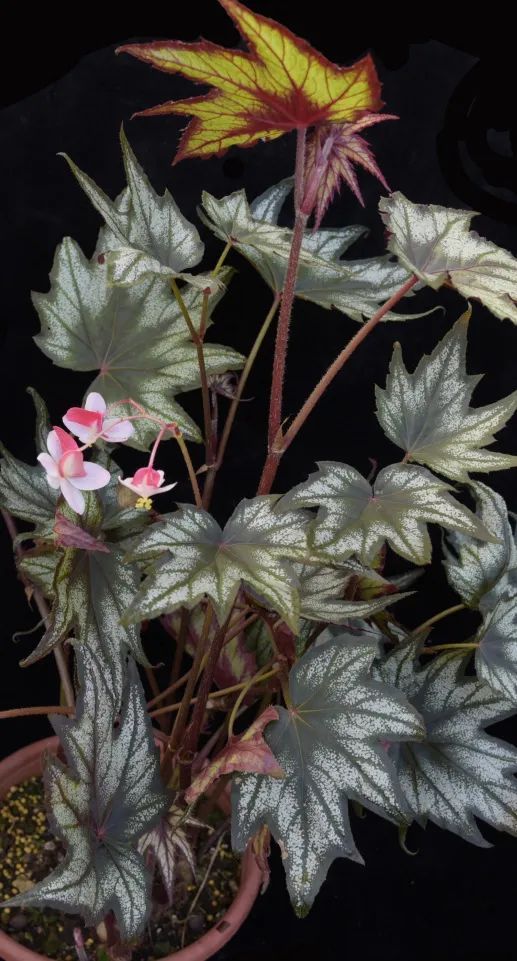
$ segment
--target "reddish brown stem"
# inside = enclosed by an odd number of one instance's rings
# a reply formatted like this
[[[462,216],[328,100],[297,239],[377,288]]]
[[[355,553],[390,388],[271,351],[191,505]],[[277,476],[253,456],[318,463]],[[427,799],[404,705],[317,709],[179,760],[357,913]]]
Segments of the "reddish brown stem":
[[[0,712],[0,720],[5,719],[28,716],[49,715],[53,714],[66,715],[74,715],[75,711],[74,707],[54,706],[36,706],[32,707],[24,707],[6,710]]]
[[[399,302],[419,280],[413,274],[391,298],[382,305],[379,309],[359,330],[352,338],[330,366],[311,393],[294,419],[285,434],[269,452],[264,469],[259,490],[260,495],[269,493],[274,482],[281,458],[290,445],[328,387],[357,348],[378,324],[389,310]]]

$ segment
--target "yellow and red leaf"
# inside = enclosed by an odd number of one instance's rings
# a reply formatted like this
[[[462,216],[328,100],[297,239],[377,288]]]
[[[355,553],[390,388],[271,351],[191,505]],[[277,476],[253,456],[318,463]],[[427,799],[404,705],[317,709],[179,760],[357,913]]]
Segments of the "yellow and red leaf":
[[[121,46],[117,52],[127,52],[165,72],[178,73],[197,83],[205,84],[213,88],[206,95],[167,103],[142,111],[140,115],[180,114],[194,117],[183,135],[174,163],[188,157],[205,157],[223,152],[233,145],[251,146],[259,140],[273,139],[292,129],[304,129],[318,124],[353,122],[367,113],[381,110],[380,85],[372,58],[368,55],[347,68],[335,65],[284,26],[269,18],[255,13],[236,0],[218,0],[236,24],[250,51],[229,50],[209,42],[186,43],[178,41],[159,41]]]

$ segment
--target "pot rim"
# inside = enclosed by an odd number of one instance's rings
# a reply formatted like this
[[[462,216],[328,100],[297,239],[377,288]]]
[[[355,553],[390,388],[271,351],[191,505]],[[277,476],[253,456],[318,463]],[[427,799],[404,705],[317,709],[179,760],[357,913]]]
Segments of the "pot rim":
[[[206,961],[229,941],[241,926],[248,915],[258,895],[262,882],[262,875],[249,843],[242,857],[240,884],[237,894],[222,918],[196,941],[174,953],[163,957],[160,961]],[[32,743],[13,753],[0,762],[0,799],[2,799],[9,788],[41,773],[44,753],[48,751],[55,754],[59,745],[59,738],[51,736]],[[53,960],[20,944],[12,937],[0,930],[0,956],[6,961],[51,961]]]

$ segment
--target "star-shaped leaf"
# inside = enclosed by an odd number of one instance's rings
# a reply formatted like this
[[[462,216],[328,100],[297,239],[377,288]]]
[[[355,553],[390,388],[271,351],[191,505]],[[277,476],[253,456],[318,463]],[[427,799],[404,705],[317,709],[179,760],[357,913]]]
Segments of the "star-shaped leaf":
[[[398,554],[418,565],[429,563],[431,556],[431,543],[426,523],[438,523],[447,529],[457,530],[482,539],[494,540],[493,536],[473,514],[450,495],[451,486],[439,480],[424,468],[400,464],[389,466],[380,471],[373,486],[353,467],[335,462],[320,462],[318,471],[310,476],[308,480],[294,488],[282,499],[278,509],[320,506],[313,537],[314,548],[325,552],[329,559],[342,561],[356,553],[363,564],[370,565],[386,541]]]
[[[383,220],[390,234],[389,248],[409,270],[430,286],[437,288],[447,281],[467,299],[479,299],[497,318],[508,318],[517,324],[517,260],[510,252],[483,238],[469,228],[474,212],[436,206],[411,203],[400,191],[380,199],[379,207]]]
[[[47,760],[44,778],[52,829],[68,848],[65,859],[48,877],[11,901],[11,905],[48,907],[74,914],[80,913],[88,925],[98,925],[113,909],[123,941],[129,940],[142,931],[148,917],[151,903],[150,878],[142,856],[136,848],[139,837],[153,826],[169,803],[160,781],[158,758],[146,709],[144,693],[134,663],[130,661],[119,724],[115,729],[119,707],[106,680],[103,659],[98,660],[88,649],[79,649],[78,654],[80,689],[75,719],[51,718],[64,750],[67,766],[53,756]]]
[[[296,576],[290,560],[310,562],[311,554],[307,546],[307,515],[293,511],[282,513],[275,510],[276,496],[262,496],[240,502],[223,530],[207,511],[186,505],[154,525],[135,543],[130,556],[139,561],[154,561],[148,575],[129,610],[128,617],[136,619],[151,618],[184,606],[191,608],[206,595],[211,598],[220,624],[227,617],[242,584],[275,610],[293,630],[297,630],[299,617],[299,601]]]
[[[494,491],[480,482],[470,484],[470,489],[477,502],[476,515],[497,540],[493,542],[482,542],[462,534],[452,532],[447,535],[444,544],[445,560],[444,564],[449,582],[467,606],[485,611],[493,610],[499,599],[507,594],[517,594],[517,545],[508,517],[508,510],[504,499]]]
[[[381,109],[380,86],[372,60],[368,55],[350,67],[338,67],[277,22],[253,12],[235,0],[219,0],[233,20],[250,49],[249,53],[220,47],[209,42],[191,43],[164,41],[123,46],[116,52],[127,52],[165,72],[181,74],[189,79],[214,88],[207,94],[185,100],[171,101],[140,113],[146,115],[180,114],[194,117],[184,134],[175,161],[190,157],[204,157],[222,153],[233,145],[248,147],[260,140],[271,140],[290,130],[305,128],[324,122],[332,123],[355,120],[367,112]]]
[[[386,255],[358,260],[342,260],[342,255],[366,231],[358,225],[336,229],[327,229],[306,232],[303,241],[295,290],[296,296],[328,309],[334,308],[359,322],[366,316],[370,316],[408,280],[409,274],[405,268]],[[292,239],[292,231],[276,224],[281,207],[291,187],[291,182],[284,181],[271,188],[249,205],[243,189],[220,199],[204,192],[202,196],[203,210],[199,214],[213,232],[226,243],[230,243],[248,259],[275,293],[283,292]],[[421,316],[421,314],[399,314],[390,310],[383,320],[398,320]]]
[[[58,248],[51,275],[50,293],[32,295],[43,328],[35,340],[42,351],[59,366],[75,370],[98,372],[86,392],[98,391],[110,405],[131,397],[151,414],[169,422],[175,421],[188,437],[200,440],[198,428],[174,399],[176,394],[199,386],[200,380],[197,353],[180,310],[166,282],[160,278],[147,279],[133,288],[114,288],[107,285],[107,267],[96,260],[88,261],[73,240],[66,238]],[[206,368],[209,375],[241,367],[242,356],[229,348],[207,343],[204,348]],[[135,433],[129,443],[142,449],[147,448],[156,435],[156,426],[150,422],[135,421]],[[184,299],[195,325],[200,323],[203,294],[189,287],[184,293]],[[211,294],[209,305],[211,313],[221,297],[221,291]],[[125,404],[118,404],[116,411],[121,416],[135,412]]]
[[[304,619],[342,625],[352,617],[369,617],[409,595],[397,593],[395,586],[376,597],[354,599],[347,597],[347,588],[351,580],[358,575],[349,568],[343,568],[315,565],[296,565],[299,581],[300,603],[300,614]]]
[[[496,723],[514,712],[511,703],[495,693],[485,684],[464,675],[466,658],[451,653],[434,658],[420,671],[415,662],[418,646],[411,642],[398,648],[377,668],[377,676],[387,683],[397,686],[408,698],[424,719],[427,731],[425,740],[419,743],[393,745],[390,749],[406,799],[417,821],[424,825],[428,819],[480,846],[488,846],[474,819],[479,818],[497,828],[517,835],[517,783],[513,775],[517,768],[517,750],[500,739],[487,735],[483,727]]]
[[[517,456],[497,453],[483,449],[495,441],[494,434],[503,427],[517,408],[517,391],[497,402],[480,408],[470,408],[471,394],[482,376],[466,374],[466,354],[469,311],[459,319],[430,355],[422,358],[413,374],[409,374],[404,365],[400,344],[395,345],[385,390],[376,387],[377,416],[387,436],[405,451],[408,459],[421,463],[452,479],[464,481],[469,479],[469,471],[489,471],[505,469],[517,465]]]
[[[195,875],[195,857],[193,847],[188,835],[188,828],[200,828],[207,827],[201,821],[193,817],[189,812],[173,804],[153,828],[142,835],[138,843],[138,849],[146,858],[151,867],[158,869],[170,906],[173,902],[178,860],[182,858],[187,864],[193,876]]]
[[[243,850],[251,837],[265,824],[282,847],[288,887],[292,902],[299,913],[306,913],[318,891],[334,858],[343,855],[357,861],[362,861],[353,839],[348,817],[348,800],[356,800],[393,821],[404,821],[405,809],[392,765],[379,743],[381,738],[405,739],[423,736],[421,720],[398,692],[370,679],[369,671],[377,646],[364,641],[343,646],[337,638],[304,654],[290,673],[289,686],[292,709],[278,708],[279,720],[268,725],[264,736],[286,776],[280,781],[264,775],[238,775],[233,778],[232,801],[232,843],[237,850]]]
[[[484,680],[495,692],[517,706],[517,593],[514,586],[513,593],[504,594],[493,609],[488,611],[476,638],[478,644],[475,657],[476,671],[480,679]]]
[[[121,145],[128,187],[116,201],[111,201],[103,192],[68,156],[64,156],[80,185],[103,218],[108,229],[103,235],[103,248],[100,252],[105,255],[108,265],[108,278],[111,285],[130,286],[153,276],[169,278],[181,277],[202,290],[210,284],[206,275],[194,276],[184,270],[197,265],[202,259],[204,248],[196,228],[182,214],[168,191],[161,198],[156,194],[133,152],[121,128]]]

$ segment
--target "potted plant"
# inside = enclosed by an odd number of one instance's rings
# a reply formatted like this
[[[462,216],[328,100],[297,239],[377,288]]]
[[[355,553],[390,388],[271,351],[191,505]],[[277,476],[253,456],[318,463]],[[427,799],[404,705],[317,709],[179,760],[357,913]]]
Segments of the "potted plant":
[[[0,474],[0,500],[22,580],[44,623],[44,633],[23,666],[54,656],[61,684],[60,704],[2,712],[4,718],[42,712],[50,716],[57,737],[31,746],[0,765],[7,875],[0,950],[7,959],[78,956],[79,961],[151,957],[208,958],[230,938],[267,882],[270,839],[280,846],[291,901],[298,915],[307,914],[336,856],[361,861],[349,821],[348,804],[374,811],[397,825],[403,845],[409,824],[429,820],[479,845],[484,843],[476,818],[515,835],[517,749],[485,732],[487,726],[516,712],[517,660],[515,649],[517,547],[503,497],[470,475],[512,468],[517,457],[490,447],[517,407],[517,393],[476,407],[466,353],[471,303],[481,302],[495,318],[517,321],[517,260],[470,229],[471,212],[417,203],[388,187],[364,134],[371,125],[396,118],[382,112],[379,81],[371,57],[340,68],[279,24],[232,0],[220,0],[248,44],[247,52],[176,41],[127,45],[119,51],[211,87],[208,94],[151,108],[143,113],[191,116],[175,160],[205,157],[296,131],[295,173],[250,201],[243,189],[222,197],[201,193],[200,222],[222,242],[217,262],[202,267],[204,241],[169,193],[157,195],[121,129],[127,187],[113,200],[69,157],[70,169],[104,221],[91,259],[68,237],[58,246],[47,292],[33,297],[42,326],[36,343],[61,368],[96,372],[82,400],[66,398],[60,424],[50,425],[44,401],[35,392],[37,464],[22,463],[4,448]],[[384,385],[377,387],[375,417],[393,446],[393,461],[365,475],[349,463],[323,460],[315,472],[285,493],[277,485],[277,468],[329,386],[380,322],[404,323],[423,314],[417,297],[424,286],[453,288],[458,306],[447,334],[411,373],[396,342]],[[211,502],[250,373],[270,328],[276,328],[265,457],[255,496],[238,496],[231,517],[213,517]],[[297,297],[348,316],[358,327],[294,415],[286,415],[284,396],[291,318]],[[247,356],[214,342],[211,328],[232,277],[235,254],[247,258],[272,292],[265,318],[245,319],[251,333]],[[359,167],[378,178],[385,192],[378,205],[388,246],[367,259],[351,259],[347,251],[364,231],[359,226],[321,227],[327,209],[343,183],[361,200]],[[422,567],[432,561],[428,524],[440,524],[445,568],[459,601],[416,625],[403,625],[393,606],[409,594]],[[475,632],[443,646],[430,637],[434,625],[462,608],[476,611]],[[191,501],[175,504],[167,463],[170,448],[179,450]],[[196,387],[201,391],[202,426],[196,424],[175,397]],[[167,665],[155,657],[153,623],[168,637]],[[55,921],[53,951],[38,935],[43,912]],[[33,920],[29,938],[12,923],[20,911]],[[20,810],[31,823],[32,841],[20,835]],[[289,203],[295,208],[291,226],[278,225]],[[121,470],[128,448],[137,459],[134,470]],[[236,855],[244,855],[240,887]],[[43,814],[42,775],[48,818]]]

